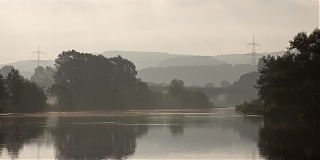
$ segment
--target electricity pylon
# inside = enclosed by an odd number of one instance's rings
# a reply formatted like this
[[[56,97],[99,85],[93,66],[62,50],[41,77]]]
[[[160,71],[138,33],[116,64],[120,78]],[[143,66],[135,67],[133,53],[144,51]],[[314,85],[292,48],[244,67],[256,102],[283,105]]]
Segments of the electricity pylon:
[[[43,53],[43,55],[47,53],[40,51],[39,46],[38,44],[38,50],[30,53],[35,54],[37,54],[37,67],[39,67],[39,64],[41,60],[41,56]]]
[[[250,46],[252,46],[252,50],[251,57],[252,59],[251,60],[252,70],[255,71],[257,70],[257,62],[256,55],[257,57],[256,53],[257,55],[256,51],[256,47],[259,47],[260,49],[261,45],[255,42],[255,38],[253,34],[253,42],[245,45]]]

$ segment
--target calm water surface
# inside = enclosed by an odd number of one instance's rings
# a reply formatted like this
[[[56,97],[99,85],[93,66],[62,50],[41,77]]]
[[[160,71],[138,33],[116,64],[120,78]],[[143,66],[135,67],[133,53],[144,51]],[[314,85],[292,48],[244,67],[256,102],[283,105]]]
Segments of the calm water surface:
[[[22,159],[311,159],[318,158],[319,154],[319,137],[318,133],[302,124],[296,122],[282,121],[271,121],[258,116],[247,116],[237,115],[233,109],[217,109],[207,113],[169,113],[149,112],[142,114],[138,113],[122,114],[114,114],[117,116],[54,116],[32,117],[0,117],[0,159],[13,159],[17,158]]]

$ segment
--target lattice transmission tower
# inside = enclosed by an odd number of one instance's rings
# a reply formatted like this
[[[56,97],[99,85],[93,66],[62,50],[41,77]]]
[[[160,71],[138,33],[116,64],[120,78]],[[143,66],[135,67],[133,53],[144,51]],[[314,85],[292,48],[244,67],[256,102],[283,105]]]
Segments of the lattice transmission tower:
[[[252,71],[256,71],[257,69],[257,58],[256,47],[259,47],[260,50],[261,45],[255,42],[255,37],[253,34],[253,39],[252,43],[246,44],[248,46],[252,46],[251,60],[252,70]]]
[[[37,63],[37,67],[39,67],[41,60],[41,55],[45,55],[47,53],[40,51],[39,46],[38,44],[38,50],[30,53],[38,55],[37,56],[37,61],[36,59]]]

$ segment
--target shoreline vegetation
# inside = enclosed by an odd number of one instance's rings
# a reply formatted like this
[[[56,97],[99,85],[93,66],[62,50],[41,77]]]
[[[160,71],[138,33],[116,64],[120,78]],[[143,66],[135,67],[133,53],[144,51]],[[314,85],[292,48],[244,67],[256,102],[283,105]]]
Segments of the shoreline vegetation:
[[[296,35],[292,41],[289,41],[290,45],[286,53],[282,56],[272,57],[273,56],[263,57],[261,62],[263,65],[259,69],[260,76],[255,86],[258,91],[259,99],[255,99],[248,102],[246,101],[243,103],[236,106],[236,111],[241,112],[244,114],[254,113],[263,115],[267,117],[280,117],[284,118],[291,117],[306,121],[310,124],[320,126],[320,75],[319,77],[320,69],[320,31],[317,27],[309,36],[306,32],[301,32]]]
[[[180,114],[180,113],[184,114],[193,113],[197,114],[206,113],[213,113],[215,112],[211,112],[215,109],[235,109],[233,108],[211,108],[209,109],[164,109],[144,110],[119,110],[99,111],[82,111],[62,112],[48,112],[28,113],[8,113],[0,114],[0,117],[42,117],[59,116],[57,117],[64,116],[70,117],[75,116],[104,116],[140,116],[152,114]]]
[[[209,101],[208,97],[204,92],[188,90],[185,86],[183,81],[179,79],[173,79],[168,86],[169,91],[153,91],[149,88],[148,84],[137,77],[137,71],[135,66],[131,61],[120,56],[108,58],[101,55],[94,55],[90,53],[81,53],[74,50],[71,50],[60,53],[55,61],[55,68],[45,67],[37,67],[33,76],[29,80],[21,76],[18,70],[8,66],[3,67],[0,71],[0,114],[7,113],[17,113],[15,115],[22,113],[27,113],[31,115],[35,113],[49,111],[59,111],[59,113],[72,112],[78,113],[90,112],[94,110],[100,112],[138,110],[164,110],[168,109],[173,110],[207,110],[216,106]],[[250,77],[259,75],[255,87],[258,91],[258,98],[238,105],[234,109],[246,115],[256,114],[271,117],[277,116],[282,117],[295,117],[301,119],[308,120],[314,124],[320,125],[320,31],[317,27],[309,36],[304,32],[299,33],[289,42],[290,46],[284,55],[275,57],[271,56],[263,57],[259,60],[258,68],[259,74],[246,74]],[[57,103],[53,105],[47,103],[47,99],[53,97],[57,99]],[[244,86],[238,84],[240,88]]]
[[[156,109],[207,109],[214,106],[203,92],[187,90],[182,80],[176,79],[172,80],[169,86],[169,90],[165,92],[152,91],[147,84],[140,79],[136,77],[137,73],[135,66],[132,62],[119,56],[110,58],[107,58],[101,55],[95,55],[88,53],[81,53],[74,50],[70,51],[62,52],[55,61],[55,69],[48,67],[45,68],[41,67],[36,68],[33,76],[28,80],[21,76],[18,70],[8,66],[1,69],[0,80],[0,113],[32,113],[48,111],[72,112],[77,111],[90,111],[95,110],[99,111],[110,110]],[[48,104],[48,99],[56,98],[56,104]]]
[[[238,112],[242,113],[246,115],[254,114],[259,115],[264,115],[264,107],[263,109],[264,105],[263,102],[258,99],[253,99],[248,102],[246,101],[243,103],[235,106],[235,111]]]

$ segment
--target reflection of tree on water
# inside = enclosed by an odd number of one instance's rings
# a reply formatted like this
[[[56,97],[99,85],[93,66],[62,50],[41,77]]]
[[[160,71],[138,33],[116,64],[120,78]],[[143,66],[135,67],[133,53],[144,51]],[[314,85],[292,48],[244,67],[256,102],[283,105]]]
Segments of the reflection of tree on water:
[[[117,119],[117,117],[108,117],[108,122],[102,117],[70,118],[60,117],[58,121],[58,125],[53,131],[55,138],[57,151],[56,158],[61,159],[94,159],[111,158],[120,159],[134,154],[136,147],[136,138],[137,138],[147,133],[148,129],[146,125],[138,125],[141,124],[145,124],[144,119],[132,118],[128,118],[124,120],[124,117]],[[107,123],[109,122],[116,122],[114,123]]]
[[[169,122],[170,126],[169,124],[169,129],[172,135],[175,136],[182,136],[184,132],[184,126],[185,128],[184,123],[185,123],[184,119],[184,116],[172,116],[171,118],[170,116]]]
[[[320,159],[320,136],[319,127],[309,126],[301,122],[290,120],[273,120],[265,118],[264,123],[264,128],[261,129],[259,133],[259,140],[258,145],[260,149],[260,154],[268,159]]]
[[[258,138],[258,132],[262,125],[263,120],[262,117],[244,117],[238,120],[233,121],[233,129],[238,132],[241,137],[248,139],[253,139],[255,142]]]
[[[44,126],[47,118],[41,117],[36,117],[38,118],[32,117],[2,117],[4,118],[0,118],[0,154],[3,149],[7,150],[9,155],[13,158],[17,158],[21,150],[25,144],[31,143],[31,141],[30,140],[38,138],[43,132],[44,130],[43,124]]]
[[[169,129],[172,135],[175,136],[182,136],[184,133],[185,128],[192,127],[198,127],[207,125],[214,124],[215,127],[220,127],[224,129],[229,129],[231,128],[240,134],[241,137],[256,140],[258,139],[258,131],[261,127],[262,123],[262,118],[260,117],[249,117],[227,118],[207,117],[197,116],[173,115],[168,118],[169,125]]]

